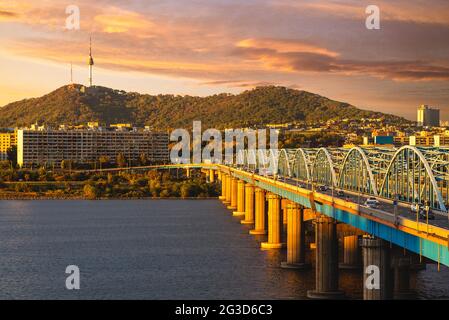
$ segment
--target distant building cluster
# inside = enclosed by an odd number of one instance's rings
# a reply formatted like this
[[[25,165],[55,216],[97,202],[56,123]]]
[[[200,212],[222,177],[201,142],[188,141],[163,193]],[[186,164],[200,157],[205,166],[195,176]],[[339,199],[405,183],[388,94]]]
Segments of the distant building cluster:
[[[90,122],[81,125],[60,125],[54,128],[33,124],[29,128],[11,129],[6,132],[0,133],[0,160],[17,160],[18,166],[43,166],[60,165],[62,161],[66,161],[78,164],[93,164],[106,160],[111,164],[117,164],[118,154],[129,163],[141,163],[144,158],[149,163],[167,163],[169,159],[169,133],[155,132],[148,126],[141,128],[137,128],[128,123],[109,124],[109,126],[101,125],[97,122]],[[281,124],[267,124],[266,128],[274,128],[283,134],[288,133],[306,136],[329,135],[344,141],[344,148],[359,145],[366,147],[397,147],[405,145],[420,146],[449,146],[449,126],[442,126],[439,117],[439,110],[431,108],[426,105],[420,105],[418,109],[418,122],[414,124],[412,122],[383,118],[338,119],[311,123],[302,122]],[[16,154],[10,151],[17,147],[17,159],[9,159]],[[300,142],[302,147],[308,147],[309,141],[305,140]]]
[[[417,114],[417,124],[418,126],[427,127],[436,127],[440,126],[440,111],[439,109],[431,108],[427,105],[422,105],[418,107]]]
[[[47,165],[59,165],[63,160],[82,164],[95,163],[101,157],[105,158],[110,163],[116,163],[117,156],[121,154],[128,161],[138,161],[144,157],[150,163],[168,162],[169,158],[169,137],[168,133],[150,131],[149,127],[143,128],[135,128],[128,124],[118,124],[103,128],[94,122],[84,126],[61,126],[57,129],[34,125],[29,128],[17,130],[17,161],[20,166]]]

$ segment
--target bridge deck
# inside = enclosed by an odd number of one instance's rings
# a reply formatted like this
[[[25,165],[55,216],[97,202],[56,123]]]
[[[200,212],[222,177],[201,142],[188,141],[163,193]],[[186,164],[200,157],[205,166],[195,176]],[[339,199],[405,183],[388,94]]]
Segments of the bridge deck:
[[[393,214],[393,205],[385,201],[381,201],[380,209],[371,209],[357,203],[363,203],[367,196],[363,195],[357,196],[349,195],[349,199],[332,196],[329,191],[325,192],[316,192],[309,189],[296,186],[297,182],[292,180],[280,181],[270,177],[265,177],[239,169],[221,165],[216,165],[220,171],[231,174],[254,185],[315,210],[320,213],[334,218],[339,221],[350,225],[361,230],[395,244],[439,263],[449,266],[449,253],[448,249],[449,237],[449,231],[447,217],[439,216],[434,220],[429,221],[429,225],[411,216],[409,209],[403,206],[398,207],[398,217],[396,220]]]

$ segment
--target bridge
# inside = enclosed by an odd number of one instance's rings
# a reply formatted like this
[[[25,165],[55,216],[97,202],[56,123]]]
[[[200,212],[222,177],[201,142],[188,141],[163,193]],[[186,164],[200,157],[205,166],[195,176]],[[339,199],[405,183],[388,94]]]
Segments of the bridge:
[[[205,173],[211,182],[218,180],[221,184],[221,201],[233,212],[233,216],[242,217],[241,223],[253,226],[250,235],[266,237],[266,241],[261,243],[261,248],[265,250],[287,249],[287,258],[281,267],[302,269],[307,268],[305,230],[313,221],[315,237],[312,246],[315,250],[316,288],[308,293],[311,298],[339,298],[344,295],[338,288],[338,267],[363,268],[364,282],[377,271],[380,281],[379,288],[364,288],[364,299],[390,299],[395,291],[396,296],[409,294],[410,268],[423,262],[449,265],[449,228],[447,208],[449,193],[449,148],[422,148],[406,146],[401,148],[308,148],[259,151],[245,149],[236,155],[235,164],[179,164],[133,168],[127,170],[141,170],[183,168],[189,177],[191,170],[198,169]],[[431,221],[428,210],[424,219],[410,209],[410,205],[416,203],[427,205],[436,216]],[[375,197],[380,205],[376,208],[363,205],[368,197]],[[343,246],[343,263],[339,265],[339,238]]]

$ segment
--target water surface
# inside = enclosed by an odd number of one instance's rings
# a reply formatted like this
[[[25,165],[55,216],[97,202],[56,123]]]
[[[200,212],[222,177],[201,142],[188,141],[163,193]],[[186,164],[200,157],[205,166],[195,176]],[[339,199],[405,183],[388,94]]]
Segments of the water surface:
[[[314,287],[314,271],[299,271],[280,269],[279,264],[285,257],[285,251],[261,251],[258,244],[263,238],[256,239],[248,234],[248,227],[241,225],[218,200],[119,200],[91,201],[69,200],[44,200],[40,201],[0,201],[0,299],[304,299],[308,290]],[[417,275],[417,291],[420,298],[449,298],[449,272],[447,268],[438,273],[436,267],[432,266]],[[353,298],[361,298],[361,273],[344,271],[340,275],[341,288]],[[81,289],[69,291],[65,287],[65,270],[68,265],[77,265],[81,272]]]

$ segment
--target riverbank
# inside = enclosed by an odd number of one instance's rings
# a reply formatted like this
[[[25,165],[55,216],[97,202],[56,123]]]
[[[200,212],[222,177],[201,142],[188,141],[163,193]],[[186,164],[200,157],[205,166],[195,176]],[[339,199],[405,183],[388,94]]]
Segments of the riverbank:
[[[144,197],[130,197],[124,196],[98,197],[93,199],[78,195],[50,195],[30,193],[13,192],[9,193],[0,193],[0,200],[208,200],[219,199],[216,197],[154,197],[150,196]]]
[[[68,199],[72,200],[93,199],[105,200],[110,199],[215,199],[220,193],[220,185],[214,182],[210,183],[200,171],[192,171],[189,176],[175,172],[165,171],[99,173],[95,172],[89,173],[64,173],[47,171],[43,168],[34,171],[18,169],[0,171],[0,199],[7,200],[21,200],[56,199],[61,200]]]

